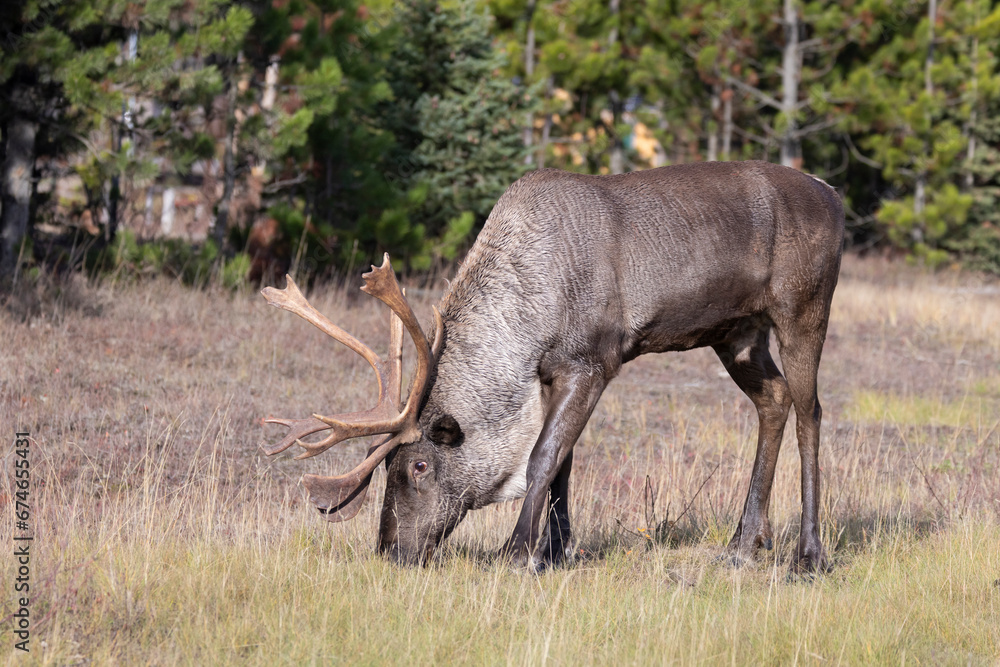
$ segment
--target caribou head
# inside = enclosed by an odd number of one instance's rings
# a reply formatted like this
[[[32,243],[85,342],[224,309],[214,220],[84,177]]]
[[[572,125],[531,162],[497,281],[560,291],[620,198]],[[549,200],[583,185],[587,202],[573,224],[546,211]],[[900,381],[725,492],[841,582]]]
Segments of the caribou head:
[[[430,419],[425,431],[417,417],[434,374],[434,366],[445,337],[441,313],[434,307],[436,331],[433,344],[429,343],[399,284],[386,253],[382,266],[365,273],[362,290],[390,307],[390,342],[388,355],[383,358],[318,312],[306,299],[289,275],[285,289],[265,288],[262,293],[268,303],[298,315],[363,357],[374,370],[378,388],[377,406],[365,411],[325,416],[317,414],[305,419],[268,419],[264,422],[288,426],[289,432],[279,443],[263,448],[268,455],[278,454],[297,444],[303,451],[296,459],[313,457],[348,439],[375,435],[364,461],[348,473],[333,477],[305,474],[302,479],[310,499],[327,521],[340,522],[355,517],[364,502],[374,469],[385,460],[388,482],[380,521],[379,550],[400,562],[424,562],[439,542],[454,528],[470,507],[470,500],[463,500],[461,492],[451,494],[438,476],[448,465],[436,444],[453,444],[460,435],[459,427],[452,417]],[[416,347],[417,363],[406,404],[401,407],[401,363],[404,326]],[[330,431],[322,440],[305,442],[305,436]]]

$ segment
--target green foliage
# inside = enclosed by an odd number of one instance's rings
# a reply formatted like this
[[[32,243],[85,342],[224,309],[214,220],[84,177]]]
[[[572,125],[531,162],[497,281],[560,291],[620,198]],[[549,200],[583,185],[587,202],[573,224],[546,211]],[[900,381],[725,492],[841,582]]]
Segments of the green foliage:
[[[288,255],[294,258],[293,268],[298,274],[310,275],[321,272],[328,268],[334,257],[332,253],[332,239],[336,239],[335,230],[327,223],[311,221],[301,207],[282,202],[274,205],[267,212],[268,216],[276,221],[280,230],[278,243]]]
[[[861,136],[857,144],[878,164],[883,178],[900,190],[912,193],[883,203],[875,216],[892,244],[933,266],[950,260],[950,251],[977,254],[981,243],[968,238],[980,214],[975,204],[984,194],[969,186],[968,175],[976,166],[967,159],[970,136],[982,133],[975,117],[996,106],[998,80],[995,55],[975,37],[987,29],[981,20],[988,14],[989,3],[976,0],[951,6],[939,5],[934,25],[934,41],[931,45],[930,17],[924,13],[896,26],[891,38],[879,44],[869,60],[855,68],[834,93],[854,102],[849,115],[844,114],[844,128]],[[977,231],[977,239],[985,238]]]
[[[200,288],[215,283],[230,289],[236,289],[245,286],[251,263],[249,257],[244,252],[227,259],[221,256],[215,243],[209,239],[197,246],[180,239],[163,239],[151,241],[139,241],[131,230],[123,229],[109,246],[90,253],[85,260],[85,268],[91,273],[109,273],[128,280],[136,280],[156,276],[166,276],[177,279],[187,285]]]
[[[223,287],[230,289],[238,289],[244,287],[247,283],[247,279],[251,266],[251,258],[245,253],[239,253],[227,260],[222,264],[219,276],[219,281]]]
[[[255,213],[270,211],[303,272],[329,275],[389,250],[398,266],[421,270],[460,256],[504,189],[530,167],[544,165],[593,173],[720,157],[776,159],[793,134],[804,169],[826,178],[841,191],[849,207],[849,241],[889,244],[932,266],[958,259],[980,270],[995,270],[1000,203],[1000,82],[1000,7],[989,0],[940,3],[932,24],[927,4],[900,0],[795,0],[801,52],[794,109],[784,106],[785,1],[679,0],[668,3],[609,3],[604,0],[409,0],[404,3],[351,0],[143,0],[129,5],[98,0],[16,0],[0,7],[7,33],[0,59],[0,132],[17,115],[40,118],[37,152],[40,182],[68,164],[83,181],[91,221],[124,217],[117,202],[151,183],[227,183],[224,199],[255,186],[257,210],[241,209],[239,237],[246,239]],[[185,255],[171,242],[126,253],[127,239],[113,247],[142,271],[175,269],[185,281],[221,273],[201,269],[206,245]],[[36,196],[34,217],[51,221],[59,197]],[[139,41],[133,59],[126,48],[133,31]]]
[[[227,117],[230,112],[216,103],[238,79],[248,75],[246,68],[240,66],[238,56],[254,23],[254,16],[248,7],[221,0],[197,0],[188,4],[182,21],[177,21],[176,10],[171,11],[170,29],[148,34],[144,31],[138,36],[142,47],[130,70],[141,74],[132,80],[143,85],[141,94],[156,100],[158,113],[141,118],[140,128],[150,131],[155,138],[149,148],[168,157],[177,174],[188,177],[197,163],[206,163],[217,157],[219,129],[211,126],[219,120],[224,126],[232,121]],[[242,156],[270,156],[272,141],[264,141],[254,122],[244,123],[238,153]],[[150,68],[148,60],[163,57],[166,67],[155,77],[141,76]],[[237,96],[236,107],[249,107],[254,101],[252,92]]]
[[[397,138],[385,168],[398,191],[404,194],[397,205],[383,210],[381,215],[359,229],[359,237],[391,251],[401,251],[415,268],[427,268],[435,258],[453,259],[476,225],[482,225],[499,195],[524,172],[526,151],[518,122],[536,105],[533,97],[503,74],[509,62],[492,45],[491,18],[470,1],[444,6],[428,0],[414,0],[399,9],[390,28],[397,37],[386,68],[393,97],[379,106],[387,120],[385,129]]]
[[[385,213],[398,207],[405,193],[385,176],[386,157],[395,141],[377,108],[393,96],[385,74],[385,58],[392,47],[390,31],[383,30],[384,20],[375,18],[355,0],[318,0],[314,2],[270,3],[263,7],[249,40],[264,54],[280,54],[280,85],[290,91],[275,122],[261,129],[262,140],[271,141],[274,149],[269,166],[276,180],[294,183],[282,194],[299,202],[292,207],[301,215],[301,226],[280,209],[275,216],[303,261],[298,270],[310,273],[325,273],[356,262],[354,255],[374,251],[379,242],[374,229]],[[405,255],[415,243],[390,248]],[[310,221],[310,231],[302,236],[306,218]]]
[[[441,237],[437,253],[446,260],[451,261],[455,259],[459,250],[468,238],[474,227],[475,217],[471,211],[465,211],[459,215],[449,220],[445,230]]]
[[[943,249],[963,231],[972,199],[970,195],[961,193],[956,186],[946,182],[941,188],[933,191],[921,214],[916,212],[912,196],[885,203],[879,212],[879,220],[885,225],[890,239],[895,246],[908,249],[930,266],[939,266],[948,260],[948,253]]]
[[[947,248],[955,252],[970,269],[1000,275],[1000,227],[988,222],[985,222],[968,230],[965,237],[948,243]]]
[[[972,201],[964,234],[948,241],[947,248],[958,255],[969,268],[1000,275],[1000,118],[991,110],[986,116],[979,116],[970,128],[978,144],[968,168],[975,187],[971,188]],[[995,102],[991,109],[997,109]]]
[[[138,188],[160,175],[166,163],[182,177],[188,175],[195,163],[215,157],[215,138],[206,129],[213,100],[225,87],[226,63],[234,61],[255,18],[249,7],[226,0],[150,0],[138,4],[114,3],[101,0],[67,0],[63,2],[7,2],[0,14],[5,24],[14,27],[0,59],[0,98],[18,98],[17,106],[0,105],[0,124],[16,113],[44,119],[37,141],[39,152],[51,158],[69,157],[82,181],[95,221],[102,210],[110,222],[107,236],[113,236],[121,214],[123,182]],[[131,35],[137,41],[134,54],[127,47]],[[57,164],[51,159],[44,163],[50,168]],[[190,122],[192,118],[204,118],[205,122]]]

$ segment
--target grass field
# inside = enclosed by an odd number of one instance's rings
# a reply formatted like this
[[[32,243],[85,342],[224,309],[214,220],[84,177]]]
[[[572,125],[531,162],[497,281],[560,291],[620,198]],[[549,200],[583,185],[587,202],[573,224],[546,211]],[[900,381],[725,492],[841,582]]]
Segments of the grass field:
[[[814,581],[786,576],[798,530],[798,458],[793,428],[787,428],[772,499],[775,548],[751,566],[736,570],[716,560],[735,527],[749,480],[756,439],[756,413],[709,350],[643,357],[630,364],[610,386],[576,449],[571,503],[579,554],[573,565],[538,575],[509,570],[489,559],[514,526],[517,504],[487,508],[469,516],[427,569],[395,568],[374,554],[378,493],[352,523],[330,526],[302,501],[301,473],[340,473],[362,458],[365,443],[350,444],[308,461],[263,458],[258,445],[281,434],[259,419],[368,407],[374,382],[365,362],[290,314],[268,308],[256,293],[193,292],[165,281],[141,284],[22,289],[0,313],[0,403],[4,472],[0,485],[0,550],[13,551],[13,433],[31,430],[32,471],[31,654],[16,653],[10,620],[0,623],[0,659],[7,664],[617,664],[999,664],[1000,652],[1000,287],[954,273],[927,275],[900,265],[846,258],[819,379],[823,411],[821,534],[836,569]],[[388,339],[384,310],[355,291],[331,290],[311,296],[321,310],[377,347]],[[0,558],[0,616],[15,611],[14,559]],[[431,300],[416,300],[417,313],[428,320]]]

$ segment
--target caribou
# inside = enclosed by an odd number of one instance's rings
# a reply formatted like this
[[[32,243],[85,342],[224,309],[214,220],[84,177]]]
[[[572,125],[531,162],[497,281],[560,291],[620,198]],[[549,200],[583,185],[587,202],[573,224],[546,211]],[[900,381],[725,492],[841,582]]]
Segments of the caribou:
[[[755,405],[759,420],[757,449],[742,515],[725,553],[738,565],[773,547],[768,508],[775,468],[788,413],[794,407],[801,468],[801,529],[790,567],[797,571],[821,571],[829,566],[819,533],[820,474],[818,460],[822,411],[817,393],[817,374],[841,259],[844,228],[843,206],[835,190],[816,177],[764,161],[677,165],[620,175],[590,176],[543,168],[524,175],[501,195],[434,314],[434,337],[429,341],[400,287],[386,253],[382,266],[365,274],[362,290],[385,303],[393,313],[389,353],[384,359],[312,308],[290,277],[284,290],[263,289],[268,303],[299,315],[362,356],[374,369],[379,391],[376,406],[367,411],[301,419],[269,419],[290,429],[284,440],[264,450],[272,455],[296,445],[304,450],[299,458],[314,456],[352,437],[376,436],[362,464],[337,477],[303,476],[310,500],[330,522],[349,519],[359,511],[376,466],[386,462],[386,487],[379,525],[378,550],[399,563],[424,564],[471,509],[523,497],[516,527],[500,551],[516,563],[538,568],[557,564],[572,553],[569,488],[574,446],[605,388],[625,363],[640,355],[711,346],[736,384]],[[407,400],[401,404],[400,359],[404,327],[415,345],[417,361]],[[769,354],[770,332],[776,332],[783,374]],[[302,438],[327,431],[325,438],[309,443]]]

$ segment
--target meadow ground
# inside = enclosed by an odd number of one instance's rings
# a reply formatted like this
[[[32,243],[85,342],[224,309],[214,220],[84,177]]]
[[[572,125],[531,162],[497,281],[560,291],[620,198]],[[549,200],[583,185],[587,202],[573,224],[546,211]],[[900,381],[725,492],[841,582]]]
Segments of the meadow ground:
[[[11,552],[15,533],[14,432],[31,431],[31,654],[16,652],[10,619],[0,623],[0,660],[7,664],[619,664],[998,664],[1000,647],[1000,287],[949,271],[932,276],[886,261],[846,258],[819,379],[823,411],[821,532],[836,569],[814,580],[788,577],[788,563],[798,534],[798,459],[793,427],[786,430],[771,506],[776,548],[738,570],[716,560],[734,529],[749,480],[756,439],[756,413],[709,350],[643,357],[628,365],[608,389],[577,448],[571,500],[579,554],[573,565],[536,575],[510,570],[489,558],[514,526],[516,503],[471,514],[429,568],[397,568],[374,555],[378,492],[352,523],[327,525],[302,501],[301,473],[337,474],[361,459],[365,444],[350,444],[308,461],[263,457],[258,445],[281,435],[279,427],[262,427],[261,416],[298,416],[367,406],[374,382],[365,363],[291,314],[268,308],[256,293],[194,292],[169,282],[62,286],[39,299],[34,287],[9,298],[0,316],[0,425],[4,474],[0,483],[0,550]],[[385,312],[354,291],[328,290],[311,295],[322,311],[377,346],[386,340]],[[15,559],[1,558],[0,617],[15,612]],[[431,300],[415,300],[418,314],[428,320]]]

